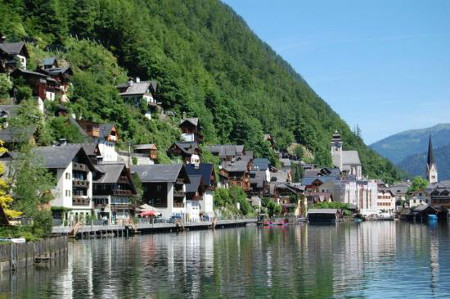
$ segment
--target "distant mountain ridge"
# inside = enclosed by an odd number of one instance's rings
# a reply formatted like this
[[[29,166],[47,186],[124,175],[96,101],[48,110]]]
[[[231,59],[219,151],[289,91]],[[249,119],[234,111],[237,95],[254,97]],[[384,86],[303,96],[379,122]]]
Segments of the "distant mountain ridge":
[[[396,165],[409,173],[414,176],[425,176],[427,154],[425,151],[424,153],[412,155],[407,157]],[[438,177],[439,181],[450,180],[450,144],[439,148],[435,148],[434,151],[438,172]]]
[[[407,158],[412,162],[410,156],[426,153],[427,149],[429,135],[431,132],[433,143],[435,149],[449,145],[450,145],[450,124],[438,124],[429,128],[404,131],[394,135],[390,136],[370,145],[370,147],[382,156],[390,160],[395,164],[399,164]],[[410,169],[416,169],[415,166]]]

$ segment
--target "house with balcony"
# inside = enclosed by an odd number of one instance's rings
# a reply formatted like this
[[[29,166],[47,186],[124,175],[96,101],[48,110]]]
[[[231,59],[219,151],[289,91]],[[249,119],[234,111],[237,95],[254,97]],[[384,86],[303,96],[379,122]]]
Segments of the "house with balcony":
[[[97,164],[96,168],[98,171],[98,177],[93,183],[93,193],[94,211],[98,219],[105,217],[106,216],[113,224],[120,220],[124,220],[129,218],[133,212],[132,200],[137,194],[128,169],[124,163],[116,162],[118,163],[105,163]]]
[[[250,174],[250,170],[251,168],[253,155],[248,155],[235,157],[230,161],[222,161],[220,168],[220,182],[222,186],[228,187],[234,185],[242,188],[246,192],[251,191]]]
[[[0,33],[0,73],[10,73],[16,69],[20,68],[22,69],[26,69],[27,61],[29,54],[27,50],[26,46],[24,42],[6,42],[4,38],[7,38]]]
[[[180,121],[179,127],[182,133],[181,137],[183,141],[192,142],[202,142],[203,140],[202,127],[199,122],[199,118],[186,118]]]
[[[214,216],[214,205],[213,198],[214,191],[217,185],[217,180],[213,165],[209,163],[197,163],[195,164],[186,164],[185,167],[190,179],[190,183],[186,186],[187,192],[187,200],[188,204],[191,201],[199,206],[199,216],[203,216],[201,215],[212,217]]]
[[[81,144],[65,144],[67,145],[39,147],[34,149],[34,153],[37,159],[43,161],[43,166],[49,170],[55,177],[56,185],[52,191],[54,198],[50,203],[51,207],[61,208],[61,212],[54,215],[54,217],[69,221],[69,223],[80,220],[92,215],[92,211],[94,207],[92,199],[93,193],[93,177],[95,172],[98,172],[83,148]]]
[[[155,144],[140,144],[135,146],[134,151],[137,155],[133,155],[137,158],[137,165],[146,164],[153,164],[153,163],[157,158],[157,150],[158,150]]]
[[[118,155],[115,149],[116,141],[117,143],[119,136],[116,127],[112,124],[102,124],[90,121],[84,120],[78,120],[77,122],[79,126],[89,137],[93,142],[98,145],[98,148],[102,161],[107,162],[116,162],[118,159]]]
[[[197,156],[196,157],[200,156],[200,149],[197,142],[195,141],[191,141],[193,142],[176,142],[169,148],[167,152],[170,157],[180,157],[184,163],[190,163],[192,160],[193,156]]]
[[[137,77],[135,81],[131,80],[126,83],[118,85],[117,88],[119,90],[120,94],[124,101],[138,108],[140,107],[143,102],[147,108],[145,115],[148,119],[152,119],[152,113],[158,112],[162,110],[161,103],[158,99],[157,94],[157,82],[153,81],[141,81]]]
[[[190,183],[189,177],[183,164],[155,164],[153,165],[142,165],[132,166],[131,171],[139,176],[144,191],[143,198],[143,202],[155,207],[157,212],[161,213],[164,218],[169,218],[173,216],[179,216],[184,220],[186,220],[186,184]]]
[[[234,159],[239,156],[245,156],[244,145],[213,145],[211,146],[206,146],[205,149],[209,151],[214,155],[219,157],[222,161],[230,161]]]
[[[60,62],[56,58],[52,57],[50,58],[45,58],[40,65],[36,71],[36,72],[41,73],[52,79],[55,83],[55,92],[58,99],[61,103],[65,103],[70,102],[67,95],[69,91],[70,85],[70,80],[73,73],[72,69],[66,64],[60,65]]]

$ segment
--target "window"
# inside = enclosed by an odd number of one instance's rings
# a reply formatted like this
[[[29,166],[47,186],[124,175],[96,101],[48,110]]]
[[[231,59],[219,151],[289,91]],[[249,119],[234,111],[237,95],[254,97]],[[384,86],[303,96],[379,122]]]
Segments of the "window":
[[[69,197],[71,196],[71,190],[66,190],[66,196]]]
[[[72,175],[68,172],[66,172],[66,179],[70,180],[71,176]]]

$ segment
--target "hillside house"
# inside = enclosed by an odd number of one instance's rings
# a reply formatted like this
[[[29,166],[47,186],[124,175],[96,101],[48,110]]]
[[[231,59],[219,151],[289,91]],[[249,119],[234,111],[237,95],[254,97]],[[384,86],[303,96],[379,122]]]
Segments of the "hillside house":
[[[246,155],[242,156],[235,157],[231,162],[226,160],[222,162],[220,170],[220,179],[221,185],[228,187],[234,185],[242,188],[245,192],[249,192],[251,190],[250,179],[250,172],[253,155]]]
[[[222,161],[232,161],[234,158],[245,155],[244,146],[245,145],[211,145],[213,146],[208,146],[207,145],[206,150],[210,151],[213,155],[218,156],[221,160]]]
[[[145,116],[149,119],[153,118],[151,113],[158,112],[163,108],[161,107],[162,103],[158,100],[157,93],[157,82],[153,81],[141,81],[137,77],[135,82],[131,80],[126,83],[118,85],[117,88],[119,90],[120,94],[124,101],[138,108],[141,107],[141,103],[145,103],[147,110]]]
[[[99,151],[102,161],[107,162],[115,162],[118,160],[118,156],[115,147],[119,137],[116,127],[112,124],[100,124],[95,122],[83,120],[78,120],[77,122],[79,126],[90,139],[96,144],[98,144]]]
[[[154,160],[158,159],[157,158],[157,148],[155,144],[140,144],[135,146],[134,151],[136,153],[142,154],[146,155],[149,159]]]
[[[117,163],[103,163],[95,166],[99,173],[98,177],[93,183],[93,193],[94,211],[99,219],[105,216],[113,223],[115,223],[119,220],[129,219],[133,211],[132,200],[136,195],[136,190],[132,182],[130,174],[124,163],[115,162]]]
[[[154,165],[144,165],[132,166],[131,171],[139,176],[144,190],[143,201],[151,206],[155,207],[156,211],[161,213],[164,218],[169,218],[173,216],[179,216],[186,221],[186,184],[190,183],[189,177],[183,164],[156,164]]]
[[[11,43],[5,41],[5,37],[0,33],[0,73],[10,73],[16,69],[22,69],[26,70],[27,64],[27,59],[29,58],[29,54],[27,50],[26,46],[24,42],[15,42]]]
[[[55,198],[49,203],[53,207],[59,207],[64,208],[65,212],[55,215],[55,217],[71,222],[81,220],[91,215],[94,207],[92,200],[93,192],[93,174],[97,171],[81,145],[77,144],[68,145],[39,147],[33,149],[37,159],[42,159],[44,165],[55,177],[56,185],[52,192]]]
[[[179,127],[182,133],[181,137],[183,141],[190,142],[199,142],[199,143],[203,141],[202,127],[199,122],[199,118],[186,118],[180,121]]]
[[[52,57],[53,58],[46,58],[42,61],[42,65],[35,71],[45,75],[54,80],[57,84],[56,93],[57,93],[57,97],[61,103],[65,103],[70,102],[67,95],[70,87],[70,80],[73,72],[69,66],[60,67],[56,58]]]
[[[182,161],[185,163],[190,163],[192,160],[193,156],[200,156],[200,149],[197,142],[193,141],[194,142],[176,142],[169,148],[167,152],[169,156],[174,157],[181,157]]]

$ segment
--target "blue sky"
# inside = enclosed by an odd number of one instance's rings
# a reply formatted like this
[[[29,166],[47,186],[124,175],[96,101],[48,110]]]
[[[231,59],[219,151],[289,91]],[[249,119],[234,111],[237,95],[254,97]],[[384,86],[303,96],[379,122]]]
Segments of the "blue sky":
[[[243,17],[252,30],[295,68],[312,87],[351,127],[359,125],[365,142],[369,144],[401,131],[432,126],[438,123],[450,123],[450,0],[382,0],[372,1],[350,0],[317,0],[313,1],[287,0],[270,1],[266,0],[223,0]]]

